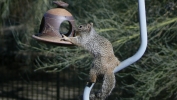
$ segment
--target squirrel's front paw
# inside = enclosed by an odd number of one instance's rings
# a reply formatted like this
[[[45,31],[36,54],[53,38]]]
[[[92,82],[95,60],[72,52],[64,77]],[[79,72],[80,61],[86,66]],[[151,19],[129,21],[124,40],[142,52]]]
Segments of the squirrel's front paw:
[[[70,41],[70,38],[66,36],[63,34],[62,33],[63,39],[61,40]]]

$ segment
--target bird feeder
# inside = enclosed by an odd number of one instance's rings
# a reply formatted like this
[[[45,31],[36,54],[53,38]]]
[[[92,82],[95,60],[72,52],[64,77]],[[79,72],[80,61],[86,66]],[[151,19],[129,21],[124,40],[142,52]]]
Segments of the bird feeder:
[[[57,8],[54,8],[47,11],[44,15],[42,19],[39,31],[40,32],[32,36],[34,38],[40,41],[50,43],[62,45],[74,45],[71,42],[65,41],[62,40],[62,34],[63,34],[69,37],[73,37],[74,36],[75,22],[73,17],[71,13],[66,10],[65,8],[68,7],[68,4],[64,2],[60,1],[54,1],[53,3],[57,5]]]

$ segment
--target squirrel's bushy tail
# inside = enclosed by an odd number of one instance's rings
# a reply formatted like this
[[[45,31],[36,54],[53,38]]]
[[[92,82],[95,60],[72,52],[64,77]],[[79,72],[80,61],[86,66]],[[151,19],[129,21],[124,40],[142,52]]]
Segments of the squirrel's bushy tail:
[[[115,84],[116,82],[114,73],[113,72],[111,73],[107,73],[104,75],[104,79],[102,80],[104,80],[102,85],[102,89],[96,93],[90,95],[90,100],[105,100],[107,96],[108,97],[109,96],[115,86]]]
[[[100,95],[102,99],[103,100],[105,100],[107,96],[109,96],[115,86],[115,84],[116,82],[114,73],[112,72],[113,73],[108,73],[104,75],[104,79],[101,91],[101,95]]]

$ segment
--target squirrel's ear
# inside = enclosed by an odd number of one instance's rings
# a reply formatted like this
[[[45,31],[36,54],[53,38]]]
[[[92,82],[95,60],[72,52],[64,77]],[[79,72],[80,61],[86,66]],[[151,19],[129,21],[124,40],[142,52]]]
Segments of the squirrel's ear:
[[[89,23],[88,25],[87,23],[87,29],[90,33],[92,26],[93,28],[93,24]]]
[[[91,21],[90,25],[93,26],[93,23]]]

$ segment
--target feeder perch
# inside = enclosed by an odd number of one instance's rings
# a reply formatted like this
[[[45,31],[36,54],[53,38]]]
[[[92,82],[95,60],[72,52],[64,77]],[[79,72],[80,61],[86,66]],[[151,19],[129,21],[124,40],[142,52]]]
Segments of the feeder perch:
[[[60,1],[54,1],[53,3],[57,5],[57,8],[54,8],[47,11],[44,15],[42,19],[39,31],[40,32],[32,36],[34,38],[40,41],[50,43],[61,45],[74,45],[71,42],[65,41],[62,40],[62,34],[63,34],[69,37],[73,37],[74,36],[75,22],[73,17],[71,13],[66,10],[65,8],[68,7],[68,4],[64,2]]]

